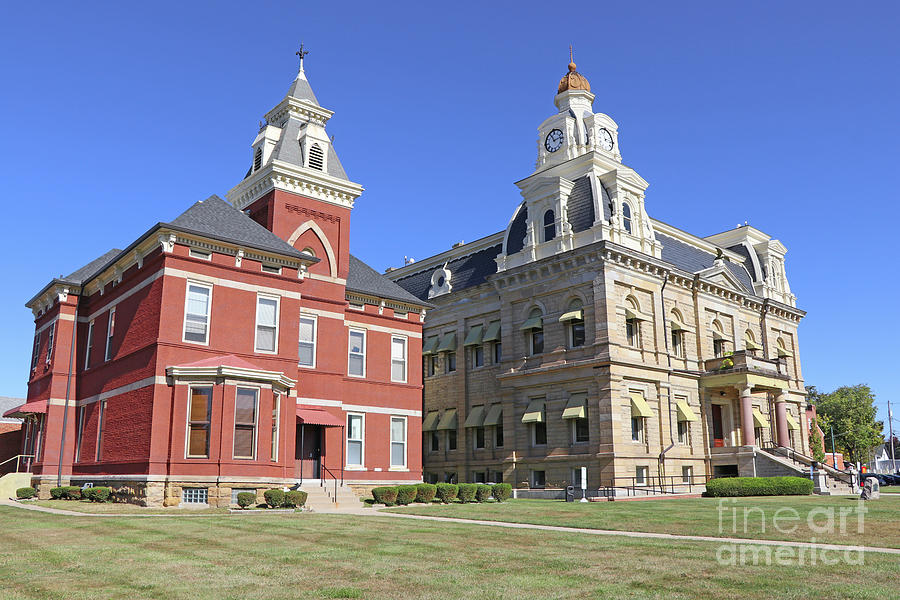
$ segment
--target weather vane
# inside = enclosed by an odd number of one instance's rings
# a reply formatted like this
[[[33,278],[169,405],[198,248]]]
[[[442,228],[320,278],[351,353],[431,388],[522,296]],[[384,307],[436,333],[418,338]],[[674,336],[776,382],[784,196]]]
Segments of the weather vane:
[[[302,71],[303,67],[303,61],[305,56],[309,54],[309,51],[305,50],[304,51],[304,46],[302,42],[301,43],[299,50],[295,53],[298,57],[299,55],[300,63],[300,68]]]

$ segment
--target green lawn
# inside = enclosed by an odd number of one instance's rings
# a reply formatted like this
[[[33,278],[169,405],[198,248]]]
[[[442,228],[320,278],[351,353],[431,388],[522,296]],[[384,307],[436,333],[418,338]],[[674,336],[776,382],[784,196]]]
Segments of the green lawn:
[[[880,488],[880,491],[886,493],[900,493],[900,486],[885,486]]]
[[[168,508],[148,508],[126,503],[97,503],[80,500],[35,500],[28,503],[32,505],[76,512],[100,514],[205,514],[228,513],[228,508],[206,508],[202,509]]]
[[[101,519],[53,515],[0,506],[0,573],[4,600],[44,599],[153,598],[196,600],[281,597],[395,599],[443,598],[491,600],[505,598],[594,598],[727,599],[884,598],[895,594],[900,568],[897,556],[866,553],[864,566],[722,566],[715,560],[718,544],[635,539],[501,528],[438,522],[416,522],[387,517],[302,514],[243,516],[215,515],[204,519],[111,517]]]
[[[858,532],[858,516],[855,512],[845,517],[845,534],[839,530],[840,509],[856,509],[860,501],[850,497],[791,496],[726,499],[720,504],[728,510],[719,513],[720,500],[712,498],[688,498],[634,501],[575,503],[547,500],[511,500],[505,503],[430,505],[417,505],[389,510],[425,515],[626,531],[656,532],[677,534],[799,541],[844,544],[900,548],[900,496],[887,496],[865,503],[864,528]],[[796,524],[794,532],[780,532],[774,527],[773,516],[781,508],[794,509],[800,520],[779,522],[783,531]],[[824,532],[812,530],[806,522],[813,509],[814,526],[825,527],[828,517],[827,511],[834,513],[835,531]],[[751,510],[744,530],[744,508]]]

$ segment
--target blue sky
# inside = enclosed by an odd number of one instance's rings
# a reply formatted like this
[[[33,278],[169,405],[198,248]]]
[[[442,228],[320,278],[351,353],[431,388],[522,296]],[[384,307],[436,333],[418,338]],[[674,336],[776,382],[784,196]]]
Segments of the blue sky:
[[[800,307],[810,312],[801,325],[800,346],[806,383],[827,391],[844,384],[867,383],[875,390],[883,418],[887,399],[900,403],[900,384],[890,364],[899,335],[900,275],[895,254],[900,123],[897,117],[900,10],[895,3],[865,3],[865,15],[845,2],[452,3],[452,10],[421,3],[152,3],[126,7],[126,3],[11,4],[0,24],[0,184],[7,218],[1,304],[5,334],[0,353],[0,395],[24,396],[34,323],[23,304],[53,276],[70,272],[112,247],[123,247],[157,221],[171,220],[196,200],[225,192],[245,174],[258,119],[283,96],[296,70],[295,51],[301,39],[309,49],[306,72],[321,103],[337,113],[328,126],[348,175],[367,189],[353,210],[352,251],[378,269],[401,265],[404,255],[424,257],[502,229],[520,198],[513,182],[532,173],[536,153],[537,125],[555,111],[552,100],[573,42],[579,71],[591,80],[595,109],[617,120],[624,161],[650,182],[646,206],[652,216],[699,235],[710,235],[746,221],[786,243],[788,275]]]

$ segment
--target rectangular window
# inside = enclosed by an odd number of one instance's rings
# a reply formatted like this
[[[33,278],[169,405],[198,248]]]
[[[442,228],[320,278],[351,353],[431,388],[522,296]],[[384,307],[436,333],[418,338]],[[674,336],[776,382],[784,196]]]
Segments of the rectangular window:
[[[673,330],[671,339],[672,343],[672,350],[674,355],[679,358],[684,358],[683,332],[679,330]]]
[[[643,485],[648,483],[649,473],[649,466],[636,466],[636,472],[635,483],[639,485]]]
[[[407,379],[407,338],[395,336],[391,340],[391,380],[395,382],[401,382],[405,383]]]
[[[93,341],[95,321],[90,320],[87,334],[86,345],[85,357],[84,370],[88,369],[90,366],[91,357],[93,345]]]
[[[631,422],[631,436],[633,441],[639,442],[643,441],[643,430],[644,430],[642,417],[632,417]]]
[[[266,264],[262,264],[262,272],[273,274],[282,274],[282,268],[281,266]]]
[[[112,356],[112,342],[115,331],[115,318],[116,310],[114,306],[110,311],[108,319],[108,325],[105,349],[104,358],[105,362],[111,360]]]
[[[482,471],[474,471],[473,474],[473,479],[475,483],[480,484],[485,484],[487,479],[486,476],[486,472]]]
[[[447,373],[456,372],[456,352],[447,352],[445,358],[445,372]]]
[[[456,480],[456,473],[454,472],[445,472],[444,475],[444,482],[447,483],[454,483]]]
[[[103,436],[105,425],[106,410],[107,402],[106,400],[102,400],[99,404],[98,431],[96,449],[96,461],[100,461],[102,457],[102,450]]]
[[[447,430],[447,442],[446,446],[448,451],[453,451],[457,449],[457,430]]]
[[[208,504],[208,488],[182,488],[182,503],[189,504]]]
[[[495,471],[494,474],[494,482],[497,483],[503,483],[503,475],[502,471]]]
[[[77,409],[76,415],[77,419],[76,428],[76,434],[75,455],[74,462],[81,462],[81,449],[83,436],[85,412],[86,407],[82,406]]]
[[[298,352],[299,358],[299,365],[306,367],[315,367],[316,361],[316,346],[317,324],[317,318],[314,316],[301,315],[299,323],[299,348]]]
[[[581,467],[576,467],[571,469],[571,477],[572,485],[577,489],[581,488]]]
[[[640,348],[640,332],[639,321],[636,319],[626,319],[626,336],[628,345],[634,348]]]
[[[498,423],[495,428],[495,446],[499,448],[499,447],[503,447],[504,443],[504,438],[503,427],[502,423]]]
[[[347,466],[363,466],[364,446],[364,442],[363,438],[364,432],[364,416],[360,414],[347,414]]]
[[[495,342],[493,345],[493,364],[499,364],[502,359],[502,344],[499,342]]]
[[[723,340],[715,339],[713,342],[714,357],[718,358],[724,356],[725,350],[725,341]]]
[[[693,483],[693,466],[682,466],[682,483]]]
[[[213,387],[191,387],[189,391],[190,395],[190,403],[188,409],[188,427],[186,457],[191,458],[209,458],[210,419]]]
[[[483,346],[475,346],[472,351],[473,364],[473,368],[482,367],[484,364],[484,350]]]
[[[571,419],[573,422],[573,439],[575,443],[588,442],[589,440],[589,426],[587,418],[577,418]]]
[[[208,340],[210,305],[212,287],[209,286],[189,283],[186,290],[183,341],[207,344]]]
[[[532,329],[530,334],[531,352],[532,355],[540,354],[544,352],[544,335],[542,329]]]
[[[585,325],[584,320],[577,319],[572,321],[571,320],[570,331],[571,348],[584,346],[585,342]]]
[[[426,358],[428,371],[427,369],[428,376],[434,376],[436,372],[437,368],[437,356],[431,355]]]
[[[545,422],[536,422],[532,424],[532,440],[534,446],[546,445],[547,441],[547,431]]]
[[[475,427],[474,445],[475,449],[481,449],[485,448],[485,427]]]
[[[256,326],[256,343],[255,350],[258,352],[277,352],[278,299],[273,297],[258,296],[257,303]]]
[[[361,377],[365,377],[365,366],[366,332],[363,330],[349,330],[348,362],[348,373],[350,376]]]
[[[271,461],[278,461],[280,434],[280,394],[276,393],[273,396],[272,425],[271,438]]]
[[[432,452],[435,452],[439,450],[439,435],[437,431],[431,431],[430,434],[430,447]]]
[[[533,470],[531,473],[531,487],[541,489],[545,487],[545,471],[541,470]]]
[[[46,358],[46,363],[50,364],[52,357],[53,348],[54,342],[54,335],[56,327],[56,321],[49,326],[48,332],[48,340]]]
[[[233,459],[255,459],[255,453],[259,389],[254,388],[237,388],[236,393],[235,406]]]
[[[689,439],[688,434],[689,423],[686,421],[678,421],[677,426],[678,440],[680,444],[687,444]]]
[[[405,417],[391,417],[391,427],[390,434],[391,436],[390,447],[391,467],[406,467],[406,429],[407,421]]]
[[[33,351],[31,365],[32,370],[35,369],[38,361],[40,348],[40,333],[37,333],[34,338]]]
[[[204,260],[211,260],[211,254],[210,252],[194,248],[189,248],[189,257],[196,258]]]

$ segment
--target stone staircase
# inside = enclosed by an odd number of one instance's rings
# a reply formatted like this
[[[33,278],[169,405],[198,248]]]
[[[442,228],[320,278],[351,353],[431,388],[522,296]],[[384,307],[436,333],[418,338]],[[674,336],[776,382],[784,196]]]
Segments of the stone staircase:
[[[756,472],[757,476],[767,477],[778,476],[795,476],[808,478],[810,474],[810,466],[814,459],[783,447],[763,447],[757,455]],[[814,480],[816,494],[825,495],[857,495],[860,491],[852,485],[849,474],[819,463],[816,472],[817,476]]]
[[[320,485],[320,480],[305,480],[299,489],[308,493],[306,507],[315,512],[328,512],[338,510],[360,508],[362,504],[358,496],[347,486],[338,484],[335,491],[334,481],[326,480],[324,486]]]

